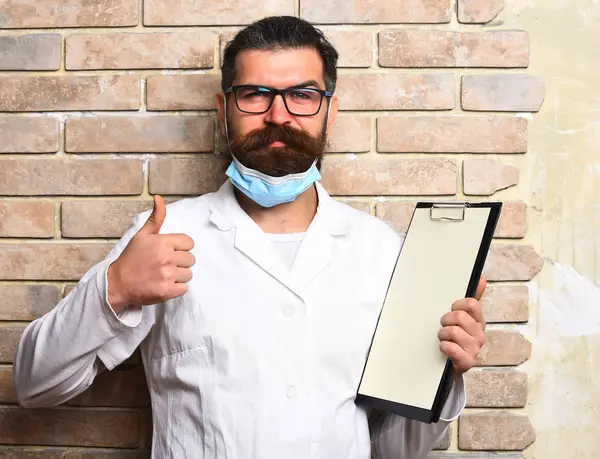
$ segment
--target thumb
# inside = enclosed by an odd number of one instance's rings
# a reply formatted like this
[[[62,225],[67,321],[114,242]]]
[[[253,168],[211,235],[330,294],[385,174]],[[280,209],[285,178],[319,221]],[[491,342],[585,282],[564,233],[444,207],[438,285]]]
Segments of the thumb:
[[[154,205],[153,210],[148,219],[140,231],[145,233],[152,234],[158,234],[166,217],[166,206],[163,198],[159,195],[154,195]]]
[[[482,297],[485,292],[487,285],[487,281],[485,277],[481,277],[479,281],[475,295],[475,300],[480,301]]]

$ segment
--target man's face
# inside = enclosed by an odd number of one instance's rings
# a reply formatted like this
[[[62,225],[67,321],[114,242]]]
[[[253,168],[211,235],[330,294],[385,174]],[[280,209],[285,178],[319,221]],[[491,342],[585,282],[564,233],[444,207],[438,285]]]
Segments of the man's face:
[[[329,100],[323,97],[319,112],[311,116],[299,116],[289,112],[281,96],[275,97],[270,108],[263,114],[241,112],[232,93],[227,96],[227,112],[229,136],[232,153],[243,165],[273,176],[279,176],[306,171],[316,159],[322,158],[326,145],[326,123]],[[317,51],[312,49],[286,49],[276,51],[246,50],[237,55],[235,85],[256,85],[280,89],[284,89],[306,84],[303,88],[325,89],[322,61]],[[337,113],[337,99],[334,95],[331,101],[331,105],[328,127],[332,126]],[[288,106],[294,111],[293,103],[304,103],[305,94],[288,96]],[[217,96],[217,104],[222,125],[224,130],[223,94]],[[249,101],[259,100],[258,96],[253,93],[249,93],[244,96]],[[242,93],[237,93],[243,108]]]

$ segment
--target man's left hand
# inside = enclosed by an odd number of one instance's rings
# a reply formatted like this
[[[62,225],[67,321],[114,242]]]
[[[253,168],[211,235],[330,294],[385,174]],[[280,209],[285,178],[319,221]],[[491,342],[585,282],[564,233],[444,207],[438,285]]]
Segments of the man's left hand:
[[[443,316],[441,320],[442,327],[437,335],[440,341],[440,350],[451,359],[456,374],[461,374],[472,368],[479,353],[484,343],[484,333],[486,325],[481,308],[480,300],[485,290],[486,280],[481,278],[474,298],[466,298],[455,302],[452,306],[451,311]]]

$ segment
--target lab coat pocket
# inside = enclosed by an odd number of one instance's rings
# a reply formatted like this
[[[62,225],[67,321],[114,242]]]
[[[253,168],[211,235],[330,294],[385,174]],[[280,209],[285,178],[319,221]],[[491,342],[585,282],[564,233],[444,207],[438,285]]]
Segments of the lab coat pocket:
[[[154,342],[152,354],[152,360],[159,360],[188,352],[192,352],[206,349],[207,343],[203,331],[206,325],[206,318],[201,306],[195,299],[193,293],[189,292],[181,297],[173,299],[157,307],[157,315],[153,330]]]

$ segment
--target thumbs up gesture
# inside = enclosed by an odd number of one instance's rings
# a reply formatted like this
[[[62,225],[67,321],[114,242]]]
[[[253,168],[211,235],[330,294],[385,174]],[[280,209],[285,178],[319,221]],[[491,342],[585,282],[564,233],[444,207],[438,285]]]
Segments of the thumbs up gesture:
[[[187,290],[187,283],[193,278],[191,269],[196,259],[190,251],[194,246],[193,239],[184,234],[158,234],[166,217],[166,206],[162,197],[155,195],[154,200],[154,208],[147,221],[129,242],[119,257],[110,266],[107,273],[108,283],[108,302],[117,314],[127,307],[139,307],[165,301],[183,295]]]

